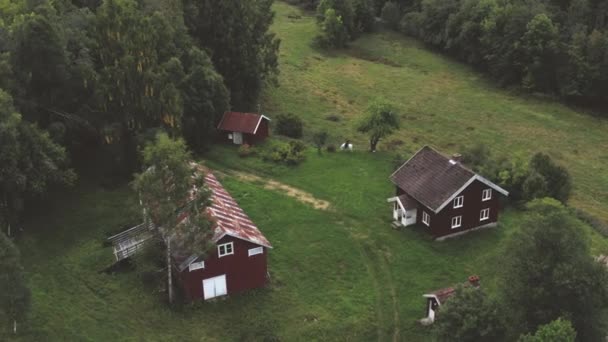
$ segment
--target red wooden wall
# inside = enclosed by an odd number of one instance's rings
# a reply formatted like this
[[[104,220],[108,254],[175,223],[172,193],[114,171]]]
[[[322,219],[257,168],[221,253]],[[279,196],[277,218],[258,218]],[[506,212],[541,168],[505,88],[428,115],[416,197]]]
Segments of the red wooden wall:
[[[205,260],[205,268],[196,270],[191,272],[187,269],[180,273],[180,280],[187,298],[191,300],[195,300],[203,297],[203,280],[209,278],[225,274],[228,296],[251,289],[265,286],[267,282],[267,253],[268,249],[264,247],[264,253],[248,257],[248,249],[261,246],[230,236],[226,236],[216,243],[218,245],[229,242],[234,242],[234,254],[225,256],[218,258],[217,253],[217,245],[212,249]]]

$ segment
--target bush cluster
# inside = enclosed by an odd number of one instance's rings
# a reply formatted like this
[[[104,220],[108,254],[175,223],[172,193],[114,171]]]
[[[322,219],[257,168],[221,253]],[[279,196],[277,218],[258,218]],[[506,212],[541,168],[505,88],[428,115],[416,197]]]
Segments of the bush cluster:
[[[304,151],[306,147],[303,142],[297,140],[293,140],[288,142],[276,141],[270,142],[265,148],[265,150],[262,155],[263,160],[278,163],[283,163],[292,166],[298,164],[305,160]]]
[[[281,135],[282,135],[296,139],[301,138],[303,134],[303,123],[301,119],[293,114],[280,114],[276,116],[276,132]]]
[[[519,156],[511,159],[503,158],[493,158],[485,145],[476,145],[463,151],[462,158],[463,163],[470,167],[476,172],[491,180],[510,192],[509,197],[511,201],[527,201],[537,198],[549,197],[554,198],[564,203],[568,200],[572,186],[571,178],[566,168],[555,163],[547,154],[538,152],[528,161]]]

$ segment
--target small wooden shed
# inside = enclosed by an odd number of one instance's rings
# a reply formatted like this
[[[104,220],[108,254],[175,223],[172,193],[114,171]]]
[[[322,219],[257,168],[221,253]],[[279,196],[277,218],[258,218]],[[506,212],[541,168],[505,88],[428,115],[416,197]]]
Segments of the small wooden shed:
[[[232,112],[225,112],[218,126],[218,128],[222,141],[229,141],[236,145],[247,144],[252,145],[264,141],[269,135],[269,125],[270,119],[264,115],[252,113]]]

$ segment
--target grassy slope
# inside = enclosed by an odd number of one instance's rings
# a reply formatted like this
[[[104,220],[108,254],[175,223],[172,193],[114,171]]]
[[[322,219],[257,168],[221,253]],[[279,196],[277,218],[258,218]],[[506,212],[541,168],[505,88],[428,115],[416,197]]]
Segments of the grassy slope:
[[[268,176],[303,189],[333,204],[333,211],[320,212],[280,194],[227,177],[223,183],[274,244],[269,261],[274,286],[217,303],[209,303],[170,312],[159,297],[141,285],[132,273],[109,275],[97,272],[112,262],[111,250],[100,245],[105,231],[114,230],[138,215],[127,208],[132,198],[126,186],[112,191],[83,187],[35,216],[25,227],[28,232],[20,243],[33,296],[32,319],[23,340],[148,340],[181,341],[246,340],[277,336],[284,340],[391,340],[397,330],[401,340],[427,340],[429,333],[414,323],[424,312],[423,292],[462,281],[473,272],[480,275],[485,286],[491,290],[496,286],[500,252],[506,237],[516,230],[522,215],[509,209],[501,216],[501,229],[482,231],[457,239],[436,244],[419,227],[401,232],[389,229],[389,210],[384,200],[394,191],[386,179],[391,170],[390,155],[383,153],[326,154],[320,157],[310,151],[307,162],[294,169],[265,164],[255,159],[239,159],[232,148],[217,148],[208,157],[212,166],[221,169],[241,169]],[[336,138],[355,137],[360,146],[364,139],[352,133],[351,124],[371,95],[380,93],[398,103],[409,117],[397,138],[407,141],[403,149],[412,151],[425,142],[452,151],[477,139],[489,142],[497,150],[531,152],[533,145],[546,147],[572,169],[577,187],[575,203],[602,215],[606,205],[606,175],[584,169],[605,166],[606,137],[601,134],[607,124],[558,106],[535,100],[521,100],[494,88],[468,69],[425,51],[414,42],[389,33],[378,33],[356,42],[355,49],[330,56],[319,54],[308,46],[316,30],[312,18],[290,21],[285,14],[298,10],[278,2],[275,30],[283,37],[281,87],[267,92],[265,106],[271,114],[289,110],[306,118],[307,127],[331,126]],[[367,56],[378,53],[402,65],[400,69],[351,57],[352,52]],[[608,242],[586,227],[592,239],[593,254],[608,252]],[[341,114],[345,120],[334,124],[323,119],[327,114]],[[458,134],[452,127],[474,127]],[[548,132],[560,133],[564,137],[552,137]]]
[[[520,153],[526,156],[537,151],[546,151],[569,168],[574,178],[575,190],[571,203],[608,221],[608,147],[608,122],[570,109],[553,101],[521,97],[496,88],[493,83],[468,67],[430,51],[414,40],[389,32],[381,32],[365,36],[353,43],[350,49],[331,53],[319,52],[311,47],[311,41],[318,31],[312,16],[282,2],[275,2],[276,15],[273,29],[282,40],[280,59],[280,87],[267,91],[262,108],[270,115],[283,112],[291,112],[304,118],[309,130],[327,127],[337,140],[352,138],[364,149],[365,139],[353,131],[353,120],[360,116],[370,98],[381,95],[397,104],[404,117],[402,129],[392,138],[404,141],[406,150],[413,151],[425,144],[433,145],[448,153],[457,151],[476,142],[487,143],[496,154],[509,155]],[[337,123],[323,119],[330,114],[340,115],[344,120]],[[291,19],[286,16],[291,13],[302,15],[302,19]],[[379,60],[386,63],[370,61]]]
[[[186,307],[177,312],[167,310],[161,296],[148,289],[131,273],[109,275],[98,272],[112,261],[111,249],[101,245],[104,233],[125,224],[138,214],[128,209],[133,199],[127,186],[108,192],[97,188],[80,188],[77,192],[57,202],[26,225],[28,233],[20,243],[33,296],[32,324],[23,340],[161,340],[165,341],[228,340],[244,340],[275,336],[285,340],[391,340],[397,331],[400,340],[427,340],[428,333],[413,322],[422,316],[424,305],[421,293],[461,281],[471,274],[480,274],[487,289],[495,288],[500,261],[498,257],[505,238],[515,230],[522,215],[509,209],[503,216],[501,229],[481,231],[463,238],[439,243],[432,241],[422,228],[397,231],[390,229],[389,210],[384,200],[394,191],[385,178],[391,167],[388,154],[351,153],[318,155],[311,151],[306,162],[294,169],[269,165],[254,159],[238,159],[233,148],[217,148],[208,157],[210,166],[222,170],[239,169],[269,176],[286,183],[300,187],[333,204],[330,212],[315,210],[279,193],[263,189],[261,185],[244,183],[229,177],[222,182],[274,244],[269,261],[273,287],[219,302]],[[586,228],[593,240],[594,253],[608,252],[608,242]]]

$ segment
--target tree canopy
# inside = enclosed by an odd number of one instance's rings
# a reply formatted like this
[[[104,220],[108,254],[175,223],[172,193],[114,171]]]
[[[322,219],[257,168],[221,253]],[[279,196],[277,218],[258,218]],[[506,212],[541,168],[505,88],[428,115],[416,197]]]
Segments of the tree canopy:
[[[204,175],[198,168],[191,164],[191,156],[183,140],[170,139],[166,133],[159,133],[154,142],[147,144],[142,153],[144,167],[144,171],[136,175],[133,184],[134,189],[139,195],[144,211],[144,219],[156,227],[158,234],[165,243],[167,254],[167,267],[169,283],[168,287],[170,302],[173,298],[171,282],[171,250],[172,244],[177,244],[190,253],[203,256],[210,244],[211,228],[212,224],[205,213],[205,208],[210,204],[209,193],[204,186]]]
[[[506,328],[501,320],[501,314],[498,305],[487,297],[482,288],[466,287],[461,286],[456,289],[456,294],[440,307],[433,327],[435,335],[440,341],[496,341],[501,340]]]
[[[549,323],[540,326],[534,334],[529,334],[520,337],[519,342],[572,342],[576,341],[576,333],[570,321],[560,318],[559,318]]]
[[[570,319],[580,339],[586,341],[596,341],[605,337],[607,331],[608,297],[608,270],[591,257],[587,238],[580,224],[562,204],[552,199],[533,200],[527,207],[528,213],[521,230],[514,234],[508,243],[504,256],[503,273],[503,280],[501,289],[512,325],[524,331],[529,331],[564,316]]]
[[[379,140],[391,134],[399,127],[399,120],[394,108],[390,103],[383,99],[378,98],[371,101],[367,107],[365,116],[360,121],[357,126],[357,130],[368,135],[370,143],[370,151],[375,152]]]

